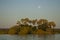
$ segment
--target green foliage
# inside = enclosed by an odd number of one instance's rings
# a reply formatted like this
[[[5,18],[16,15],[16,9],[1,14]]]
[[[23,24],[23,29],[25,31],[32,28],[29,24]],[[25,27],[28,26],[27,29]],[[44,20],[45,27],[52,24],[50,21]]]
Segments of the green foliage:
[[[36,30],[36,26],[34,26],[33,28],[32,26],[32,31],[35,31]]]
[[[8,31],[9,34],[19,34],[19,35],[22,35],[22,34],[31,34],[31,33],[36,33],[37,30],[37,33],[41,32],[40,33],[43,32],[44,33],[45,31],[48,31],[46,29],[48,29],[50,25],[50,26],[52,25],[55,26],[55,24],[53,24],[54,22],[50,22],[50,24],[49,24],[48,20],[45,19],[37,20],[36,18],[35,20],[30,20],[31,19],[25,18],[25,19],[21,19],[22,20],[17,22],[18,25],[17,26],[14,26],[13,27],[9,29],[9,31]],[[51,32],[47,32],[47,33],[51,33]],[[35,25],[38,25],[38,26],[35,26]],[[36,27],[38,27],[38,29]],[[42,31],[40,32],[40,31]],[[51,25],[50,24],[51,24]]]

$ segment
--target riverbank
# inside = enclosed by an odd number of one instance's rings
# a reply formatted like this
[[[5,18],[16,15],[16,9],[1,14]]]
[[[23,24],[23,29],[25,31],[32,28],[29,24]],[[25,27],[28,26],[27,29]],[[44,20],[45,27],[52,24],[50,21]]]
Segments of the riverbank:
[[[60,29],[54,29],[54,32],[53,29],[47,29],[47,31],[44,31],[40,29],[37,30],[33,31],[31,31],[32,33],[31,34],[43,35],[44,34],[60,34]],[[15,31],[13,28],[14,31],[11,31],[11,33],[7,33],[9,32],[9,29],[0,29],[0,36],[2,34],[6,34],[15,35]],[[23,30],[19,31],[21,32],[16,33],[18,35],[25,35],[29,34],[27,29]],[[25,32],[25,30],[26,30],[26,31]]]

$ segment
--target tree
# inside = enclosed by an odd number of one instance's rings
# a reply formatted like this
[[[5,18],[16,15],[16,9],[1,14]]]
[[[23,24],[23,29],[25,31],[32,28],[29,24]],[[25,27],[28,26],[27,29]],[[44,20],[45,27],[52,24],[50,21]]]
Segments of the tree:
[[[54,28],[56,26],[55,22],[52,21],[48,23],[48,24],[50,28]]]
[[[38,20],[37,24],[39,25],[43,24],[48,23],[48,20],[44,19],[39,19],[41,20]]]
[[[18,33],[20,30],[20,26],[15,25],[13,26],[9,29],[8,34],[18,34]]]
[[[24,24],[24,25],[28,24],[29,20],[29,18],[24,18],[26,19],[21,19],[22,24]]]
[[[53,28],[53,33],[54,31],[54,27],[56,26],[55,22],[51,21],[52,22],[48,22],[50,23],[48,24],[50,28]]]
[[[37,19],[33,20],[32,19],[32,24],[35,25],[36,25]]]
[[[38,34],[41,33],[41,34],[47,31],[46,31],[48,29],[48,30],[51,29],[53,27],[53,30],[56,25],[55,22],[51,21],[51,22],[48,22],[48,20],[45,19],[39,19],[38,21],[37,19],[30,20],[29,18],[25,18],[20,20],[20,21],[17,21],[17,25],[16,25],[10,28],[8,32],[9,34],[31,34],[31,33],[38,33]],[[32,25],[31,25],[32,24]],[[54,31],[54,30],[53,31]]]
[[[44,29],[45,30],[46,28],[48,28],[47,24],[48,25],[48,20],[45,19],[41,19],[37,21],[37,24],[38,24],[38,29],[42,28],[41,29]],[[45,28],[45,29],[44,29]]]
[[[21,24],[25,23],[24,22],[24,19],[21,19]]]
[[[17,23],[17,26],[19,26],[21,25],[20,21],[17,21],[16,25]]]

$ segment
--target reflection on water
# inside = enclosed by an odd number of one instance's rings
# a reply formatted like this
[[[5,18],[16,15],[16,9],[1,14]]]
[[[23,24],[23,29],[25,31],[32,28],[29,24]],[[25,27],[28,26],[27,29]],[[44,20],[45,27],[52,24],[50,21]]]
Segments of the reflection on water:
[[[27,35],[23,36],[13,35],[0,35],[0,40],[59,40],[60,38],[59,39],[60,35],[60,34],[58,35]]]
[[[55,36],[53,35],[36,35],[33,40],[36,40],[34,39],[39,40],[54,40],[55,38]]]

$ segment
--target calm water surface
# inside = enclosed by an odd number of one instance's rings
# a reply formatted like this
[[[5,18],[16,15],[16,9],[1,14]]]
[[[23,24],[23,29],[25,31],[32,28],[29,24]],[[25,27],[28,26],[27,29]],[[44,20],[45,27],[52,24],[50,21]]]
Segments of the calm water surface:
[[[0,40],[60,40],[60,34],[57,34],[53,35],[27,35],[23,36],[13,35],[0,35]]]

